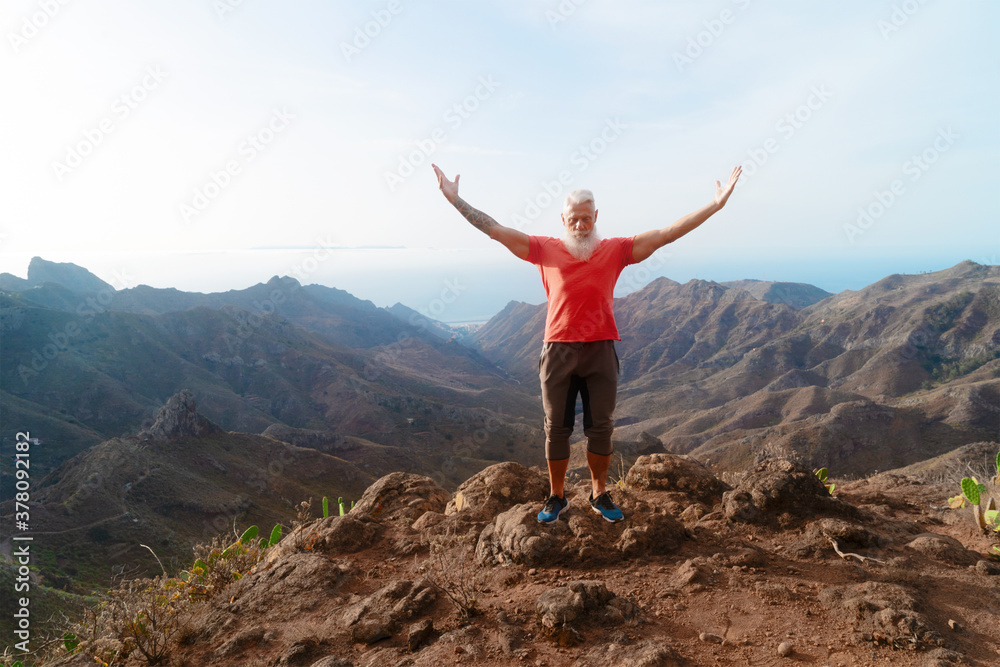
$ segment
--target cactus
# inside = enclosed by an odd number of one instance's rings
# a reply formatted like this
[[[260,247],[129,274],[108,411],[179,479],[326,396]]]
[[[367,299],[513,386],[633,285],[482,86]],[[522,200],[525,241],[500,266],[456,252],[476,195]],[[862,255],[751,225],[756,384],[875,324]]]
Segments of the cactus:
[[[325,495],[322,500],[323,515],[324,519],[329,517],[329,503],[328,499]]]
[[[272,546],[276,544],[280,541],[282,532],[281,528],[281,524],[276,524],[272,530],[268,544],[268,546]]]
[[[240,542],[244,544],[248,543],[256,537],[258,533],[258,528],[256,525],[252,525],[244,531],[240,538]]]
[[[970,478],[966,477],[961,480],[961,486],[963,493],[972,505],[979,505],[981,493],[985,491],[985,485],[981,484],[974,478]]]
[[[345,506],[344,501],[342,497],[338,497],[339,512],[340,516],[346,515],[345,514]]]
[[[826,467],[823,467],[813,471],[814,473],[827,490],[830,495],[833,495],[836,484],[832,483],[827,483],[828,475],[828,471]]]

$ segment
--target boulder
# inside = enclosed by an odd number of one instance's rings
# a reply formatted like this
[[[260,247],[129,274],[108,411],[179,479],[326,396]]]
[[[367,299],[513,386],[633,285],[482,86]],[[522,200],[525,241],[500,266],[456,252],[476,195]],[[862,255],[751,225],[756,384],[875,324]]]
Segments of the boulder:
[[[349,514],[326,517],[297,527],[276,545],[267,550],[264,562],[271,563],[277,562],[302,549],[325,553],[331,556],[354,553],[369,547],[378,542],[384,531],[384,525],[364,515],[356,515],[353,511]]]
[[[591,581],[573,581],[566,585],[545,591],[536,601],[535,610],[544,631],[553,631],[574,621],[592,617],[602,622],[602,626],[616,625],[635,617],[639,611],[632,603],[608,590],[603,583]]]
[[[721,500],[723,493],[732,489],[729,485],[719,479],[701,463],[690,456],[665,453],[656,453],[639,457],[627,473],[625,480],[626,484],[634,488],[681,493],[689,497],[688,504],[694,501],[702,503],[710,508]]]
[[[758,524],[778,524],[786,528],[798,520],[813,517],[818,514],[857,514],[856,508],[831,497],[827,490],[814,473],[787,460],[767,459],[745,474],[735,489],[723,495],[723,514],[729,521]]]
[[[614,524],[607,522],[587,505],[589,479],[566,493],[571,505],[554,524],[537,523],[537,516],[541,502],[519,504],[500,514],[481,531],[476,549],[476,559],[481,564],[502,564],[519,563],[530,567],[567,563],[606,565],[617,563],[623,559],[671,553],[680,547],[687,535],[685,528],[667,512],[639,500],[632,494],[619,492],[614,497],[625,515],[625,520]]]
[[[920,534],[905,546],[938,561],[959,566],[966,566],[975,565],[980,559],[980,555],[967,549],[958,539],[934,533]]]
[[[499,514],[518,504],[534,502],[543,502],[548,496],[550,489],[547,477],[537,469],[530,469],[516,462],[505,462],[487,467],[463,483],[448,503],[444,513],[450,515],[460,512],[468,514],[471,519],[484,522],[490,521]]]
[[[449,494],[429,477],[409,473],[393,472],[379,479],[367,489],[349,514],[356,516],[364,516],[381,521],[403,520],[412,523],[427,511],[443,512],[449,500]]]

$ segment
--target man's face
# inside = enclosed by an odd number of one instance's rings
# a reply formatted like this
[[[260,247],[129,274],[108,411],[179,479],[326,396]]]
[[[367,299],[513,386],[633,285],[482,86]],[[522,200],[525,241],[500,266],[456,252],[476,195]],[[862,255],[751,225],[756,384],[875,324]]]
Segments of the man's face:
[[[593,202],[588,201],[583,203],[573,204],[565,208],[561,215],[564,226],[571,234],[579,238],[588,236],[591,232],[596,222],[598,212],[595,208]]]

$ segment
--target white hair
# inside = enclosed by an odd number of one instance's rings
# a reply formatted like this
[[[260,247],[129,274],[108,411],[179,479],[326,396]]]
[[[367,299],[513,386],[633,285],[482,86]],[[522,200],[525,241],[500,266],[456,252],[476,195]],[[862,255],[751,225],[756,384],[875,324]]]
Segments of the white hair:
[[[596,207],[596,205],[593,193],[588,189],[575,189],[567,194],[564,205],[564,209],[576,204],[583,203],[589,201]]]

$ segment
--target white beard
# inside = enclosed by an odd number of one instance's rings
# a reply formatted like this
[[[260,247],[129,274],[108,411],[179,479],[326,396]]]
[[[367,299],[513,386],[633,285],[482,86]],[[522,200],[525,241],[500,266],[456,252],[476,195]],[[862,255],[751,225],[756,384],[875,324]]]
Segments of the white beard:
[[[565,246],[567,250],[575,259],[586,262],[590,260],[600,243],[601,239],[594,227],[590,231],[584,234],[567,230],[564,235],[563,240]]]

